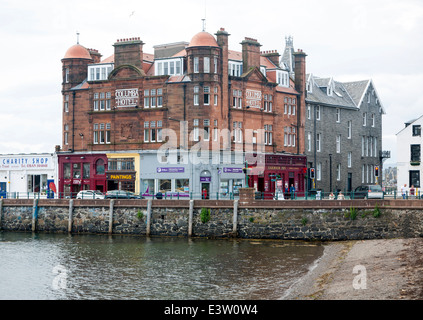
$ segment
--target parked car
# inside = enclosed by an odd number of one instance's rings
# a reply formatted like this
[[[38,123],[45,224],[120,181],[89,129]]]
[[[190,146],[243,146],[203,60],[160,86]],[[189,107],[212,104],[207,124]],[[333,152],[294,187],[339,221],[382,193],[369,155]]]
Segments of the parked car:
[[[123,190],[112,190],[106,192],[105,199],[140,199],[140,196],[132,192]]]
[[[366,198],[371,199],[383,199],[384,195],[382,189],[380,185],[365,185],[357,187],[354,191],[354,199],[362,199]]]
[[[103,199],[105,198],[104,194],[99,191],[95,190],[83,190],[79,192],[78,193],[76,199]]]

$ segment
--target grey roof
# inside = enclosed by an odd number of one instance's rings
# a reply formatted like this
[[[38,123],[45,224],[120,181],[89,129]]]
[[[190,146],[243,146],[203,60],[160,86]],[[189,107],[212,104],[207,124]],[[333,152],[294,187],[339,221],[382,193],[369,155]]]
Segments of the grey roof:
[[[363,96],[366,92],[366,90],[369,84],[370,80],[361,80],[363,81],[347,82],[343,83],[345,88],[346,88],[357,106],[359,106]]]
[[[330,78],[319,78],[311,76],[313,79],[313,86],[312,91],[307,93],[306,101],[310,103],[317,103],[337,107],[352,108],[356,109],[357,107],[349,93],[341,82],[335,81]],[[330,97],[327,93],[327,88],[332,84],[333,92]]]

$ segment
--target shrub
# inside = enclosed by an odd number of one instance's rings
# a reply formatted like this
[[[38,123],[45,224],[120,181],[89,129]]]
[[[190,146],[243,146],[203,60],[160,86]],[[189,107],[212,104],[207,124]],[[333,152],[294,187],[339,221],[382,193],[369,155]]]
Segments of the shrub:
[[[358,210],[356,208],[352,207],[350,207],[349,216],[349,217],[351,220],[355,220],[357,216]]]
[[[137,213],[137,218],[140,220],[142,220],[144,216],[143,212],[139,209]]]
[[[200,216],[202,224],[203,223],[207,223],[210,219],[210,209],[204,208],[202,208],[201,211]]]
[[[379,209],[377,204],[376,203],[375,209],[373,211],[373,217],[378,218],[380,217],[381,213],[380,209]]]

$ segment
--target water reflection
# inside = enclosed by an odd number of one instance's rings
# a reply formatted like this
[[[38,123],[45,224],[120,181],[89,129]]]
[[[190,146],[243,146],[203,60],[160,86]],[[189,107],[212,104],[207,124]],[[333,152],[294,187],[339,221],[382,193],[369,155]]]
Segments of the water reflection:
[[[280,299],[292,283],[307,272],[310,265],[323,254],[323,246],[300,242],[233,240],[224,240],[130,237],[126,236],[66,235],[15,233],[0,233],[0,299],[198,299]],[[52,284],[55,277],[66,276],[66,288],[55,288]],[[53,273],[53,268],[59,265],[65,267],[65,274]]]

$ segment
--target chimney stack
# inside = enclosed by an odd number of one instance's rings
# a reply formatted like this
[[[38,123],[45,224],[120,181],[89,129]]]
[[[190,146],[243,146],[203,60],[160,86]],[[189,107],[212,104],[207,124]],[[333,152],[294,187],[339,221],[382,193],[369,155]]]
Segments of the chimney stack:
[[[252,68],[256,67],[260,70],[260,48],[261,46],[256,39],[246,37],[244,38],[246,39],[241,42],[242,48],[243,70],[244,73],[248,72]]]
[[[276,51],[278,50],[272,50],[270,51],[266,51],[261,53],[262,56],[268,58],[275,66],[279,67],[280,56],[282,56]]]
[[[302,155],[305,151],[305,133],[304,129],[305,123],[305,114],[306,104],[305,100],[306,96],[306,55],[300,48],[298,51],[293,53],[295,61],[294,65],[295,75],[295,88],[299,95],[297,99],[297,124],[298,128],[297,141],[297,153]]]
[[[101,59],[102,55],[97,51],[99,50],[93,49],[88,49],[89,52],[93,60],[93,63],[100,63],[101,61]]]
[[[138,36],[137,38],[122,39],[118,39],[114,45],[115,49],[114,48],[115,54],[114,53],[115,64],[115,68],[122,65],[132,65],[142,70],[143,64],[143,43]]]
[[[230,34],[223,28],[220,28],[220,30],[216,32],[217,43],[221,49],[221,55],[219,71],[221,72],[222,76],[222,85],[221,104],[220,102],[221,107],[221,111],[223,118],[228,113],[222,109],[224,106],[228,106],[229,89],[228,88],[228,72],[229,50],[229,46],[228,39]]]

